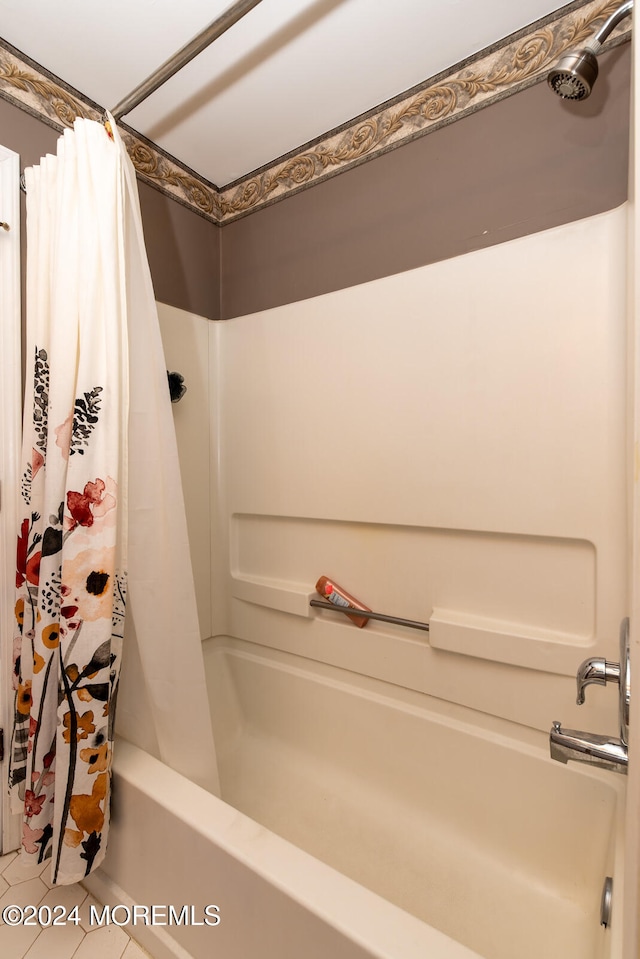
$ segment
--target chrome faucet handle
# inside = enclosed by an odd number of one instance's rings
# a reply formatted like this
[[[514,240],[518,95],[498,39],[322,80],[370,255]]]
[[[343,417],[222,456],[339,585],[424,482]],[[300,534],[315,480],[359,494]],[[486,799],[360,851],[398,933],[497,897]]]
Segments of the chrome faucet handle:
[[[592,684],[605,685],[609,682],[614,682],[620,686],[620,664],[607,662],[604,658],[594,657],[585,660],[579,667],[576,675],[577,685],[577,706],[585,703],[585,686]]]
[[[619,717],[621,742],[628,744],[629,719],[630,707],[630,661],[629,621],[628,617],[621,621],[619,642],[620,650],[620,663],[611,663],[602,658],[591,658],[584,661],[577,670],[577,704],[582,705],[585,700],[585,687],[590,684],[605,685],[609,682],[615,682],[619,687]]]

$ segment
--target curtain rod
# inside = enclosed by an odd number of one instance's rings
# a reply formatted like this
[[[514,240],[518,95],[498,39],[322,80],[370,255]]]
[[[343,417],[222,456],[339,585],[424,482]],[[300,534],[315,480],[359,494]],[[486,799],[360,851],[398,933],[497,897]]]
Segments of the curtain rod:
[[[139,85],[110,112],[116,121],[132,110],[214,41],[254,8],[262,0],[238,0],[222,14],[189,42]]]

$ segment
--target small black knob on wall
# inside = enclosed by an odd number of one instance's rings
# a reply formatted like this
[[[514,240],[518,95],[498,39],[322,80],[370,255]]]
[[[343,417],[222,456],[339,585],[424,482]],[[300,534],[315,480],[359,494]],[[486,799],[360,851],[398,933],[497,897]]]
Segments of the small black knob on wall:
[[[168,382],[170,394],[171,402],[176,403],[183,397],[187,390],[187,388],[184,384],[184,378],[180,373],[167,371]]]

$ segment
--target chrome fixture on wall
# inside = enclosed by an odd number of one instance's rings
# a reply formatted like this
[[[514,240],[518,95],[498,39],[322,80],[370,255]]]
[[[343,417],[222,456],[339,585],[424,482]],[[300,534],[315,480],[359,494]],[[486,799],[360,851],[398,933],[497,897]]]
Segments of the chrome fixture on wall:
[[[629,621],[626,617],[622,622],[620,630],[620,663],[610,663],[601,658],[589,658],[582,663],[577,672],[577,705],[583,705],[585,698],[585,686],[592,684],[605,685],[612,681],[619,686],[619,713],[620,739],[569,729],[562,729],[560,722],[554,722],[550,734],[550,754],[552,759],[565,763],[572,760],[586,763],[626,774],[628,763],[628,742],[630,695],[629,626]]]
[[[627,16],[631,14],[634,5],[633,0],[626,0],[608,19],[588,44],[583,48],[563,56],[548,74],[547,81],[553,92],[564,99],[581,100],[589,96],[598,75],[598,66],[596,55],[605,41],[617,25]]]

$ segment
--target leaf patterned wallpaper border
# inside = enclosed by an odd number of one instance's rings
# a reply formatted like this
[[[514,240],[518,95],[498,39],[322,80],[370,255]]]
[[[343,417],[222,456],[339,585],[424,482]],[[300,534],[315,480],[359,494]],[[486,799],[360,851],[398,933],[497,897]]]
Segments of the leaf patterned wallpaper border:
[[[620,0],[592,0],[560,11],[458,66],[333,131],[225,187],[220,188],[206,180],[123,123],[118,124],[139,178],[186,206],[221,226],[371,159],[543,80],[549,67],[565,52],[584,44],[619,5]],[[104,110],[0,39],[0,96],[60,130],[72,124],[76,116],[101,120]],[[608,46],[623,42],[631,36],[630,20],[625,19],[612,36]]]

